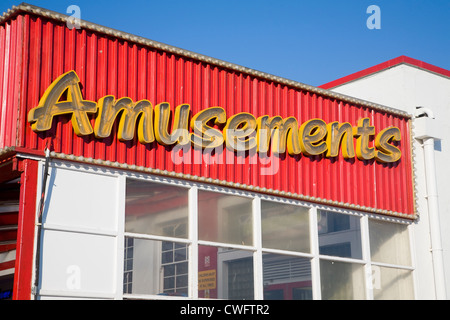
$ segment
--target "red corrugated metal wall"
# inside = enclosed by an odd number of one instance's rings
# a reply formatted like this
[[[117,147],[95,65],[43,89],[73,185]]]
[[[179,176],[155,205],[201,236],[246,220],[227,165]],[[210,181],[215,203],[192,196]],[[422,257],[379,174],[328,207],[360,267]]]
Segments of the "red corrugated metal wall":
[[[19,115],[20,94],[18,88],[23,76],[22,59],[23,48],[24,44],[23,37],[23,16],[18,16],[13,21],[0,25],[0,149],[6,147],[16,145],[17,133],[17,123],[21,115]]]
[[[82,28],[69,30],[64,23],[48,20],[42,17],[26,14],[18,17],[0,31],[1,55],[8,55],[12,61],[23,55],[23,65],[11,61],[8,68],[16,68],[15,74],[7,76],[9,83],[2,79],[0,90],[8,90],[8,94],[3,94],[3,100],[15,100],[8,105],[6,119],[14,119],[18,114],[12,109],[18,103],[20,107],[19,147],[43,150],[50,141],[55,152],[125,163],[223,180],[315,197],[406,214],[414,214],[410,142],[410,129],[408,119],[374,110],[232,70],[108,36]],[[293,116],[301,123],[313,118],[321,118],[327,123],[332,121],[349,122],[354,126],[360,118],[369,117],[377,132],[389,126],[398,126],[402,133],[401,149],[403,158],[394,164],[381,164],[371,161],[350,160],[325,158],[321,156],[281,156],[279,171],[274,175],[261,175],[261,167],[267,167],[254,156],[238,157],[228,150],[224,150],[225,165],[189,164],[174,164],[168,148],[155,143],[144,145],[136,141],[118,142],[114,129],[110,138],[99,140],[92,135],[80,137],[74,134],[69,116],[57,116],[50,131],[36,134],[26,122],[26,115],[31,108],[36,107],[44,91],[59,75],[74,69],[80,78],[84,99],[95,101],[106,95],[113,95],[117,98],[127,96],[134,100],[147,99],[154,105],[163,102],[169,102],[173,110],[178,104],[190,103],[192,115],[208,107],[219,106],[225,109],[228,117],[241,112],[248,112],[257,117],[263,115],[288,117]],[[10,42],[8,32],[17,34],[16,46],[3,47],[3,43]],[[8,139],[0,139],[0,147],[13,142],[15,137],[12,132]],[[3,128],[5,118],[1,118],[3,136],[11,131],[10,124]],[[18,92],[7,89],[19,83],[20,99],[16,101]],[[21,77],[17,75],[21,68],[25,71]],[[2,115],[6,111],[2,103]]]

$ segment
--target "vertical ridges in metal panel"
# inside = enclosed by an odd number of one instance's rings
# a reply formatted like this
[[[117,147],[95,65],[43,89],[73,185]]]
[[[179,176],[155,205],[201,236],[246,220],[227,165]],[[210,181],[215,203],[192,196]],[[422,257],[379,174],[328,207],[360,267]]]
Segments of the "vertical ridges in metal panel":
[[[27,62],[22,101],[27,111],[37,105],[42,94],[54,79],[64,72],[75,70],[80,78],[85,99],[96,101],[106,95],[113,95],[117,98],[128,96],[135,101],[146,99],[154,105],[163,102],[170,102],[172,113],[180,103],[190,103],[192,116],[206,107],[221,106],[226,110],[227,118],[241,112],[248,112],[257,117],[263,115],[289,117],[294,116],[300,125],[311,118],[320,118],[328,123],[332,121],[347,122],[354,126],[360,117],[369,117],[377,132],[389,125],[399,126],[406,139],[410,139],[408,123],[401,117],[391,116],[343,101],[271,81],[210,64],[90,31],[65,28],[65,24],[57,24],[31,16],[26,33],[29,40],[23,42],[27,44]],[[54,150],[58,152],[129,164],[228,181],[323,199],[330,199],[343,203],[352,203],[370,207],[394,208],[399,212],[412,212],[411,197],[411,177],[400,174],[411,166],[409,155],[405,154],[409,149],[408,141],[401,141],[401,147],[404,155],[400,163],[384,165],[371,161],[364,162],[357,159],[344,160],[341,154],[335,159],[318,156],[313,157],[282,155],[279,172],[272,176],[262,176],[260,169],[267,166],[250,157],[246,157],[243,164],[238,163],[238,157],[225,147],[222,156],[225,163],[221,166],[208,166],[203,162],[199,164],[193,163],[199,155],[197,151],[193,152],[189,163],[174,164],[170,157],[170,149],[155,143],[143,145],[136,140],[120,143],[117,139],[117,122],[110,137],[103,139],[96,139],[92,136],[78,137],[73,133],[70,118],[60,117],[50,132],[34,134],[25,120],[25,146],[34,149],[44,149],[47,139],[53,139]],[[5,80],[4,69],[6,65],[2,63],[0,70],[4,74],[0,81],[0,95],[3,100],[5,87],[12,85]],[[4,44],[11,31],[7,25],[0,27],[0,43]],[[8,46],[2,45],[0,57],[4,57]],[[0,123],[5,120],[3,108],[0,113]],[[8,132],[0,126],[0,137]],[[381,167],[389,168],[380,172]]]
[[[19,82],[20,70],[21,64],[19,59],[20,57],[20,50],[21,42],[21,37],[19,26],[19,17],[16,17],[14,21],[11,24],[11,39],[10,76],[11,78],[9,84],[8,93],[10,97],[7,108],[10,114],[7,124],[7,131],[6,140],[8,145],[11,146],[16,145],[16,129],[18,113],[18,106]]]
[[[28,57],[29,37],[28,27],[29,25],[29,15],[25,15],[23,16],[17,16],[20,22],[21,30],[21,35],[20,44],[21,52],[19,52],[20,56],[20,61],[18,64],[20,69],[20,73],[18,87],[19,88],[17,125],[16,132],[16,145],[22,147],[24,146],[25,129],[27,122],[27,115],[26,110],[27,102],[26,87],[28,74],[27,71],[28,62],[27,55]],[[1,58],[0,61],[4,61]]]
[[[7,73],[4,68],[7,67],[6,58],[6,30],[7,24],[3,25],[0,25],[0,60],[5,62],[0,64],[0,149],[4,148],[6,147],[5,140],[4,125],[2,124],[6,121],[5,116],[6,110],[4,100],[6,93],[4,87],[7,78],[6,77]]]
[[[0,26],[0,61],[4,61],[0,65],[0,127],[0,149],[8,146],[6,139],[6,132],[7,112],[8,85],[10,73],[9,70],[9,62],[10,56],[9,52],[10,44],[10,24],[6,23],[5,25]]]
[[[11,146],[18,146],[18,129],[20,110],[20,95],[21,81],[23,66],[21,59],[22,58],[23,36],[22,27],[23,29],[23,16],[18,16],[14,22],[15,26],[14,37],[14,44],[15,49],[14,56],[14,81],[12,91],[13,89],[13,104],[11,105],[12,111],[10,135],[9,144]]]
[[[30,18],[29,34],[30,32],[29,52],[28,81],[27,88],[28,86],[27,95],[27,109],[29,110],[31,105],[37,105],[39,98],[40,91],[39,93],[40,71],[39,73],[40,59],[41,55],[40,54],[40,19],[35,17]],[[28,125],[26,128],[25,145],[33,149],[37,149],[37,142],[38,138],[36,134],[32,134],[31,127]],[[27,137],[29,140],[27,141]]]
[[[1,26],[1,44],[0,48],[2,61],[2,66],[0,70],[0,77],[2,78],[0,83],[1,87],[0,92],[0,148],[16,145],[18,109],[19,105],[19,92],[20,76],[22,64],[20,64],[22,35],[21,28],[21,18],[17,17]]]
[[[97,88],[96,73],[97,67],[98,45],[97,34],[87,31],[86,33],[85,66],[86,92],[85,99],[91,101],[95,101],[96,99]],[[86,145],[84,153],[88,158],[93,158],[95,150],[94,141],[92,135],[84,138]],[[91,118],[91,124],[94,128],[94,122]]]
[[[82,28],[78,29],[74,28],[76,36],[76,43],[75,64],[75,68],[80,79],[82,85],[81,92],[86,100],[87,93],[90,89],[86,84],[86,73],[87,75],[86,66],[86,30]],[[73,133],[73,153],[76,155],[80,155],[85,153],[85,148],[86,146],[85,139],[90,139],[87,137],[80,137]]]
[[[108,46],[108,41],[106,37],[98,37],[97,40],[97,63],[95,72],[95,76],[97,81],[96,86],[95,99],[105,96],[107,94],[108,78],[108,57],[109,53]],[[96,145],[96,147],[92,158],[101,159],[105,159],[106,149],[105,143],[100,143]]]

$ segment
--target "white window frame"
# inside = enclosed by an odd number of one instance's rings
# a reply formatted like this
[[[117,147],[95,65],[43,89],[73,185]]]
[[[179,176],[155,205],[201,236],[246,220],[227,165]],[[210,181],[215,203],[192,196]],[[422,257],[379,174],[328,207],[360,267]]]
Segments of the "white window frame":
[[[124,185],[127,178],[145,180],[151,182],[175,185],[182,187],[189,188],[188,220],[189,224],[188,228],[189,232],[187,239],[130,233],[124,231],[124,221],[122,225],[122,229],[119,233],[119,243],[123,244],[124,237],[128,236],[143,239],[178,242],[187,244],[189,249],[189,282],[188,299],[199,299],[198,292],[198,246],[203,245],[230,248],[252,252],[253,256],[254,284],[254,300],[260,300],[264,299],[263,276],[263,266],[262,257],[263,253],[269,253],[301,257],[311,259],[311,275],[313,299],[318,300],[322,299],[320,277],[320,260],[328,260],[359,264],[363,266],[365,273],[365,279],[366,299],[373,300],[372,281],[371,277],[374,266],[387,267],[412,271],[412,275],[414,290],[414,297],[416,297],[415,264],[412,236],[413,225],[410,220],[360,212],[346,209],[266,195],[201,183],[195,183],[164,177],[124,172],[122,177]],[[198,194],[199,190],[228,194],[252,199],[253,225],[253,245],[241,245],[198,240]],[[306,253],[264,248],[262,246],[261,213],[261,204],[262,200],[305,207],[309,209],[310,237],[310,253]],[[317,216],[318,210],[327,211],[355,216],[360,218],[362,259],[349,258],[324,255],[319,254],[319,237],[317,227]],[[369,237],[369,219],[377,219],[394,223],[407,224],[410,240],[411,266],[402,266],[393,264],[381,263],[371,261]],[[187,299],[184,297],[171,297],[155,295],[122,294],[120,298],[157,299]],[[123,266],[123,251],[118,254],[119,264]],[[123,281],[121,277],[118,281],[118,286],[122,293]],[[125,189],[122,200],[125,204]],[[123,221],[125,209],[123,204]],[[118,275],[124,276],[123,272]]]
[[[387,267],[412,271],[413,293],[414,298],[417,298],[417,280],[414,232],[414,225],[413,221],[396,217],[373,214],[335,207],[278,197],[198,182],[191,182],[164,176],[159,176],[126,170],[101,167],[95,165],[75,164],[69,161],[53,160],[52,165],[55,169],[59,168],[116,177],[118,181],[118,212],[117,233],[79,229],[75,230],[48,225],[45,227],[50,229],[98,234],[115,237],[117,242],[116,263],[115,268],[117,277],[115,283],[116,291],[114,295],[114,299],[187,299],[184,297],[149,295],[123,294],[123,288],[124,240],[126,236],[143,239],[184,243],[188,245],[189,264],[188,289],[188,299],[198,299],[198,245],[211,245],[217,247],[225,247],[249,251],[253,253],[254,287],[254,300],[260,300],[264,299],[263,276],[263,264],[262,257],[263,253],[270,253],[309,258],[311,262],[311,275],[313,300],[321,300],[320,259],[360,264],[364,266],[366,282],[366,299],[373,299],[373,291],[368,283],[371,279],[372,272],[375,267]],[[187,239],[125,232],[126,179],[137,179],[152,182],[173,185],[189,189],[188,198],[188,227],[189,233]],[[218,192],[252,199],[253,225],[253,245],[247,246],[198,240],[198,190]],[[310,253],[306,253],[264,248],[262,246],[261,213],[261,204],[262,200],[305,207],[309,208],[310,238]],[[318,210],[328,211],[360,217],[362,259],[357,259],[323,255],[319,254],[319,243],[317,225],[317,214]],[[382,221],[407,225],[409,239],[411,266],[382,263],[371,261],[369,235],[369,219],[376,219]],[[40,170],[39,176],[43,175]]]

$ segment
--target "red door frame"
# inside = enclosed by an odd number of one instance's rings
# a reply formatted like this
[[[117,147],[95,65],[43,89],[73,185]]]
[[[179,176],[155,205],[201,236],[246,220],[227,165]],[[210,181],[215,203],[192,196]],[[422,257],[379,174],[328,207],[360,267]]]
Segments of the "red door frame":
[[[36,206],[38,182],[38,175],[39,161],[29,159],[25,159],[20,162],[21,169],[21,184],[18,223],[17,237],[16,256],[13,293],[13,300],[31,300],[32,284],[35,234]]]

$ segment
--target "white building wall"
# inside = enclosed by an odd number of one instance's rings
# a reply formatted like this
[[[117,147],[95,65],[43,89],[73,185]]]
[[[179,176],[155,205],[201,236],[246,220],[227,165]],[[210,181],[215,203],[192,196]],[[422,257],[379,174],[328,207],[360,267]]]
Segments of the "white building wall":
[[[445,277],[447,299],[450,294],[450,199],[448,195],[450,191],[450,123],[450,78],[406,64],[401,64],[360,79],[344,84],[332,89],[333,91],[398,109],[414,114],[417,106],[429,107],[434,113],[435,118],[434,122],[439,129],[442,140],[435,142],[435,156],[439,202],[440,221],[445,270],[448,270]],[[417,267],[416,277],[418,299],[435,299],[430,236],[429,230],[423,150],[419,141],[414,141],[415,150],[418,206],[419,217],[415,225],[415,242]]]
[[[105,175],[100,169],[89,172],[77,171],[61,166],[52,165],[49,172],[47,192],[45,198],[45,208],[42,218],[41,251],[39,273],[38,298],[43,299],[64,298],[75,299],[80,298],[111,299],[122,293],[122,283],[117,283],[118,273],[123,272],[122,261],[118,256],[123,250],[123,243],[118,241],[119,226],[123,226],[118,218],[124,216],[118,213],[123,206],[124,195],[121,189],[118,177]]]

